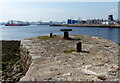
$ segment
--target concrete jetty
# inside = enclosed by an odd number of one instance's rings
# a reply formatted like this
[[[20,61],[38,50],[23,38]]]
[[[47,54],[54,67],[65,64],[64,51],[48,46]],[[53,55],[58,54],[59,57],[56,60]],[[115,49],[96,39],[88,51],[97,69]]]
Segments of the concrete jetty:
[[[26,74],[23,78],[21,78],[19,82],[28,81],[35,81],[33,82],[42,81],[117,81],[119,80],[118,77],[119,76],[118,71],[120,69],[118,65],[118,44],[115,43],[110,40],[105,39],[100,37],[93,36],[79,35],[70,35],[71,40],[63,40],[61,36],[48,37],[48,36],[32,38],[26,39],[21,41],[21,56],[23,69],[28,70]],[[77,52],[76,49],[76,42],[81,42],[82,44],[82,50],[81,52]]]

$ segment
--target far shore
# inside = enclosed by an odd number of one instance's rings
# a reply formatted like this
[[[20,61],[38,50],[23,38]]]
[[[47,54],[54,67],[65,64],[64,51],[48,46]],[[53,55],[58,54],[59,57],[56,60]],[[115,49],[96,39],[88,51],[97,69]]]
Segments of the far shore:
[[[53,24],[49,26],[61,26],[74,27],[94,27],[107,28],[120,28],[120,25],[103,25],[99,24],[95,25],[86,25],[82,24],[84,25],[78,24]]]

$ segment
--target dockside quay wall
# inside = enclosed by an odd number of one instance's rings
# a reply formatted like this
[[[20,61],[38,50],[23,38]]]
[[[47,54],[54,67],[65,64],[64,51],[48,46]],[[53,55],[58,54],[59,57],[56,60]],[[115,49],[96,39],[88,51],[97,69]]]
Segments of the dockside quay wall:
[[[2,45],[2,49],[1,47],[2,53],[2,61],[8,61],[12,59],[10,58],[15,58],[17,56],[14,54],[19,54],[20,52],[20,48],[19,50],[20,45],[20,41],[10,40],[4,40],[0,41],[0,42]]]
[[[24,71],[27,71],[31,63],[32,59],[30,55],[29,49],[27,45],[28,45],[30,41],[28,40],[24,40],[22,41],[21,42],[20,48],[21,60],[21,66]]]
[[[93,27],[91,28],[95,27],[100,28],[98,27],[103,28],[120,28],[120,25],[90,25],[86,24],[88,25],[84,24],[82,25],[80,24],[54,24],[49,26],[61,26],[74,27]]]
[[[2,77],[1,79],[3,83],[10,82],[18,82],[21,77],[23,77],[26,72],[25,73],[21,66],[20,51],[20,42],[22,41],[14,40],[1,40],[0,43],[1,44],[0,51],[1,51],[0,56],[0,61],[1,59],[0,63],[1,61],[0,65],[1,64],[0,68],[2,72]]]

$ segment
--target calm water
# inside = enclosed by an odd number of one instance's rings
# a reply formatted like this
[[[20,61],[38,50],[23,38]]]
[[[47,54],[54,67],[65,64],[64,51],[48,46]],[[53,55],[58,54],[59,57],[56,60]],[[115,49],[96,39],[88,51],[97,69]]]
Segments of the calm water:
[[[1,30],[0,36],[0,40],[21,40],[27,38],[41,36],[45,35],[49,35],[50,32],[51,34],[51,32],[58,35],[63,35],[63,32],[60,32],[60,29],[63,28],[70,28],[74,30],[68,34],[79,34],[84,35],[97,36],[106,38],[112,40],[117,43],[118,43],[118,33],[120,29],[106,28],[97,28],[81,27],[63,27],[53,26],[55,27],[51,26],[53,27],[46,25],[38,25],[40,26],[35,25],[33,26],[0,26],[0,32]]]

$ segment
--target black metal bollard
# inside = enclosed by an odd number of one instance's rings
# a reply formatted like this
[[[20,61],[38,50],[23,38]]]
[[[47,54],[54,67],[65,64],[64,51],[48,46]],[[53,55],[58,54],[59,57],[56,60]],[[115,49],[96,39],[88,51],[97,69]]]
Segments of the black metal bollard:
[[[77,42],[76,46],[77,44],[77,50],[75,51],[80,52],[82,51],[82,43],[81,42]]]
[[[65,39],[69,39],[69,35],[67,31],[64,32],[64,37]]]
[[[50,35],[51,39],[53,36],[51,32]]]
[[[69,36],[68,32],[73,30],[71,29],[61,29],[59,30],[64,32],[64,34],[63,38],[66,39],[70,39]]]

